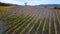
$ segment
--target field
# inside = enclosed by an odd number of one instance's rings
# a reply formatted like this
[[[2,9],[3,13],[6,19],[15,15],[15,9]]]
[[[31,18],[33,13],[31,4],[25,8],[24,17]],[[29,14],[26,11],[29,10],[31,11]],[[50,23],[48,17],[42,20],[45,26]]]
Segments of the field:
[[[2,34],[60,34],[60,10],[57,9],[50,9],[50,8],[38,8],[38,7],[29,7],[28,5],[27,7],[23,7],[23,8],[18,6],[18,7],[14,7],[9,10],[9,9],[6,15],[5,14],[3,18],[1,18],[6,24],[4,27],[5,29]],[[19,11],[18,10],[19,10]],[[10,12],[9,12],[10,11]],[[18,11],[18,12],[17,11]],[[18,16],[17,16],[18,15]]]

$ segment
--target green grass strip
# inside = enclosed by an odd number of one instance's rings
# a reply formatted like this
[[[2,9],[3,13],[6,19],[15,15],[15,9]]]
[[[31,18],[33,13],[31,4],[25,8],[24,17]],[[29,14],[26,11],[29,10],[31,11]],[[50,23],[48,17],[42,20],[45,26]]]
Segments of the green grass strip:
[[[30,33],[34,27],[36,25],[34,24],[38,24],[37,23],[40,18],[40,16],[38,16],[35,22],[32,26],[28,32],[30,34]]]
[[[50,13],[49,24],[49,34],[51,34],[51,15]]]
[[[28,23],[30,24],[26,24],[28,25],[19,33],[22,34],[26,31],[26,30],[32,23],[35,19],[36,17],[35,15],[34,18]]]
[[[41,20],[35,32],[35,34],[38,34],[38,31],[42,23],[42,20]]]
[[[46,23],[47,17],[48,19],[48,13],[46,16],[46,19],[45,19],[42,31],[42,34],[44,34]]]
[[[54,24],[55,34],[57,34],[57,26],[55,20],[55,15],[53,13],[54,19]]]
[[[60,22],[57,12],[56,13],[57,17],[59,23],[60,25]]]
[[[32,15],[29,15],[28,17],[23,20],[14,27],[7,31],[6,33],[8,33],[12,30],[14,29],[19,25],[25,21],[26,21],[26,19],[30,16]]]
[[[23,24],[16,29],[14,31],[12,34],[16,33],[16,32],[29,22],[33,17],[34,16],[31,17],[25,21],[24,22]]]

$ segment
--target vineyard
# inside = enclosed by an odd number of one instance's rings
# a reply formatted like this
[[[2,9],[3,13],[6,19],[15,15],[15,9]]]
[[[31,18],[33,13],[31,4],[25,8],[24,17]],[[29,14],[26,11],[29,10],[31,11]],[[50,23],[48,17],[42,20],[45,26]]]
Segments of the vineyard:
[[[37,14],[35,13],[35,14],[32,14],[27,12],[27,14],[24,15],[22,13],[21,15],[15,17],[12,14],[7,15],[2,18],[2,20],[6,22],[6,25],[4,26],[5,27],[5,31],[3,32],[3,34],[60,34],[60,11],[58,10],[53,9],[53,10],[51,9],[50,11],[46,10],[44,13],[43,11],[39,11],[39,12],[37,11],[36,12],[38,12]],[[38,13],[39,13],[39,14]],[[23,15],[23,16],[22,15]]]

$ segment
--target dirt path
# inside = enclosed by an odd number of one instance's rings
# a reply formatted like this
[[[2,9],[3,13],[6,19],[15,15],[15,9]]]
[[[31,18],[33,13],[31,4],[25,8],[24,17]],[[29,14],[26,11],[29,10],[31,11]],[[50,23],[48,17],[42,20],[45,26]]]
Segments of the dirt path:
[[[0,21],[0,34],[3,34],[1,33],[5,30],[4,25],[5,27],[5,22],[1,20]]]

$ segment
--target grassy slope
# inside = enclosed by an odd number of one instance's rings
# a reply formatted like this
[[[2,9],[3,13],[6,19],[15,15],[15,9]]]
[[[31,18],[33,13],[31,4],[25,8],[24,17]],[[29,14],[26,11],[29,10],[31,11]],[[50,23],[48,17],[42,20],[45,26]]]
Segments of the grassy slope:
[[[0,18],[4,15],[5,15],[7,9],[9,9],[13,6],[0,6]],[[0,21],[0,34],[2,34],[2,32],[3,32],[5,28],[4,29],[5,22],[1,20]]]
[[[0,18],[7,12],[4,12],[8,9],[12,8],[12,6],[0,6]]]

